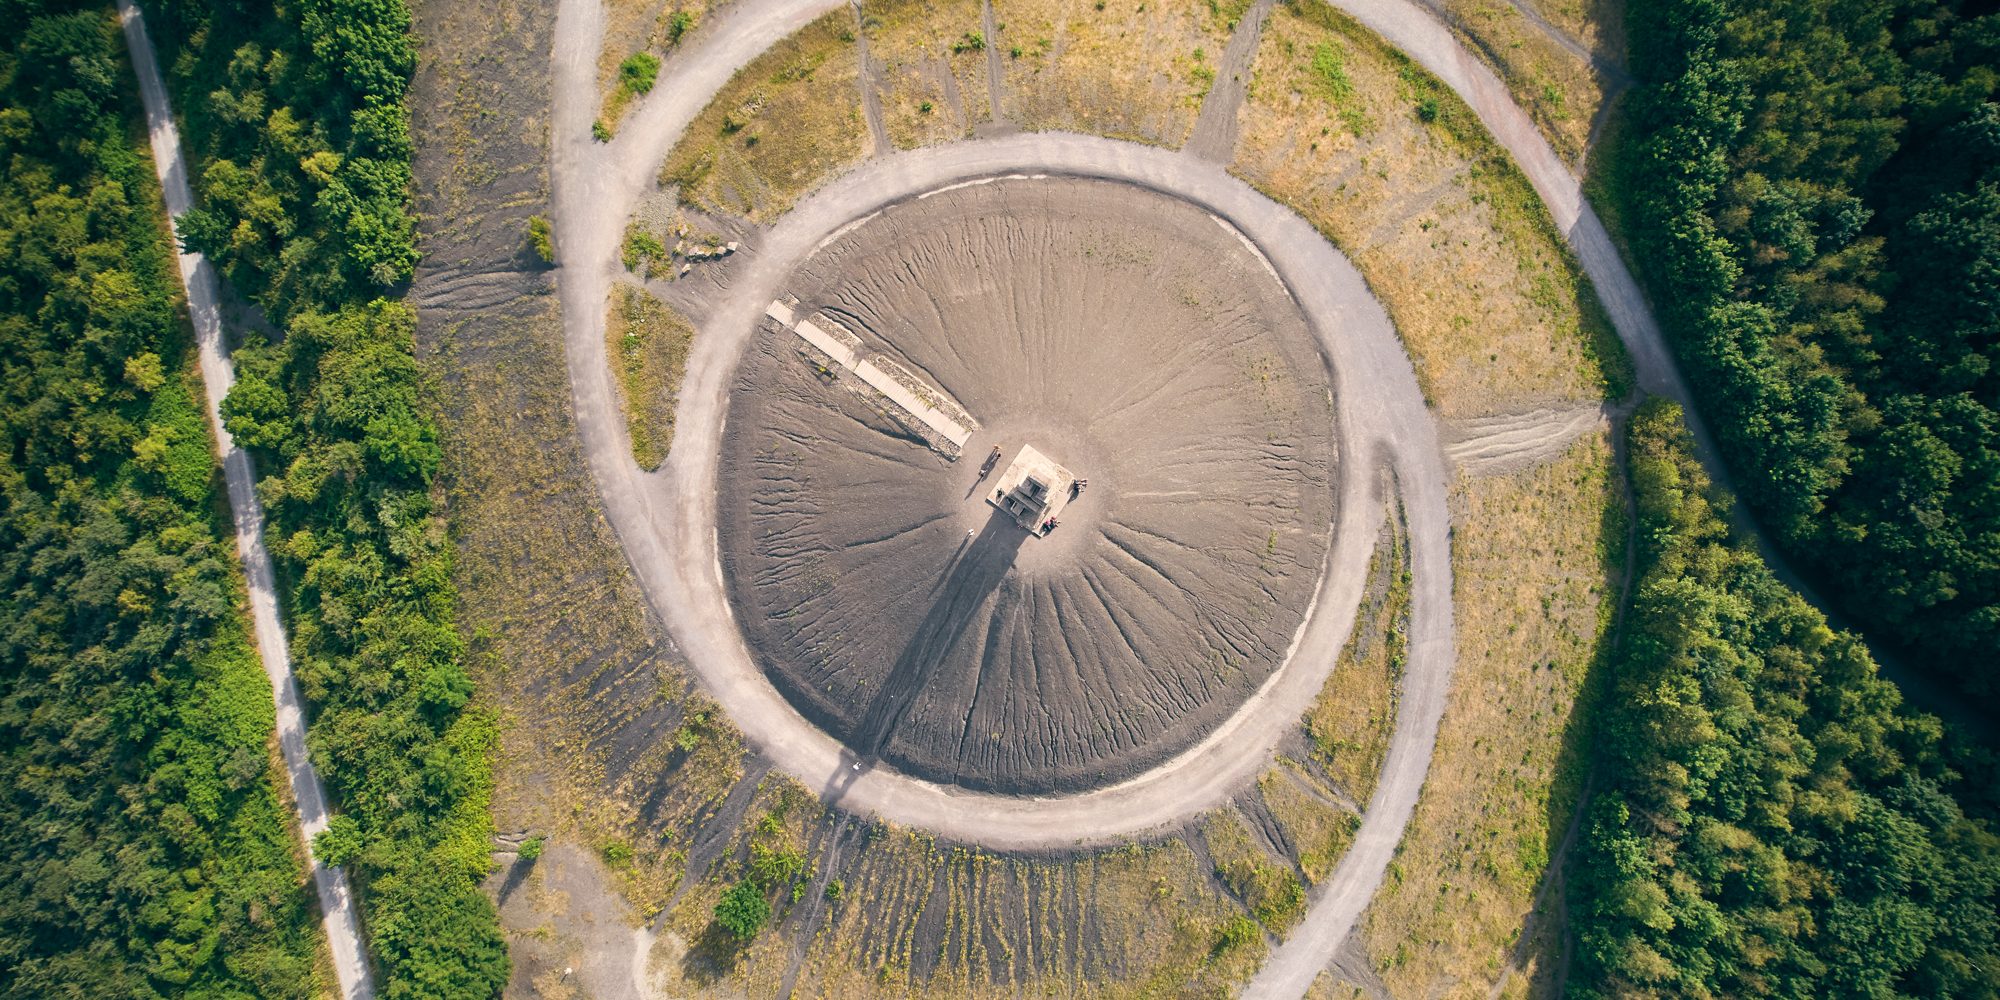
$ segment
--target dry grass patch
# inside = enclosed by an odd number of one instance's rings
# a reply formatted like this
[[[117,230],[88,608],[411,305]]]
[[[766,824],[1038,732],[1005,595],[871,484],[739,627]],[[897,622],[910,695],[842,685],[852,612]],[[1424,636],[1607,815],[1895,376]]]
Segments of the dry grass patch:
[[[1514,97],[1562,157],[1573,165],[1583,162],[1594,119],[1616,84],[1595,69],[1589,59],[1565,46],[1509,0],[1446,0],[1445,16],[1473,50],[1494,68]]]
[[[1281,934],[1298,921],[1305,909],[1304,886],[1285,858],[1278,857],[1259,842],[1233,810],[1227,809],[1208,815],[1202,825],[1202,833],[1218,878],[1255,919],[1274,933]]]
[[[1388,878],[1365,924],[1371,958],[1397,996],[1484,997],[1506,965],[1578,794],[1579,703],[1613,611],[1625,537],[1609,438],[1601,433],[1581,438],[1561,460],[1511,475],[1460,480],[1455,490],[1454,573],[1458,661],[1426,786]]]
[[[660,181],[678,186],[682,200],[711,212],[725,212],[770,223],[815,186],[862,159],[868,145],[859,96],[853,14],[845,7],[822,17],[776,45],[741,70],[690,125],[683,139],[668,157]]]
[[[1359,815],[1328,799],[1312,778],[1296,762],[1281,759],[1278,764],[1261,775],[1258,781],[1259,795],[1294,852],[1294,859],[1307,879],[1314,884],[1322,882],[1330,875],[1351,843],[1360,821]]]
[[[607,135],[614,131],[627,108],[643,91],[631,86],[629,76],[622,68],[637,56],[663,57],[700,23],[713,4],[709,0],[609,0],[604,5],[605,28],[598,66],[598,89],[604,96],[604,104],[598,120]]]
[[[606,324],[606,352],[616,377],[634,459],[644,470],[656,470],[670,450],[674,431],[674,414],[694,330],[687,320],[642,289],[621,283],[613,293],[615,300]]]
[[[1005,86],[1002,109],[1006,118],[1027,129],[1082,132],[1177,148],[1187,140],[1235,22],[1250,5],[1244,0],[1000,0],[994,0]]]
[[[992,118],[986,47],[992,43],[983,34],[983,8],[979,0],[878,0],[863,5],[863,29],[868,39],[870,55],[879,68],[877,77],[886,131],[896,148],[907,149],[968,137],[976,125]]]
[[[1233,170],[1310,221],[1354,261],[1389,312],[1410,354],[1427,399],[1448,419],[1620,396],[1629,378],[1626,361],[1590,288],[1530,186],[1451,92],[1364,30],[1319,2],[1289,0],[1266,21],[1244,110]]]
[[[1521,0],[1530,4],[1554,27],[1579,43],[1589,51],[1612,57],[1622,63],[1626,45],[1625,22],[1626,0]]]
[[[1401,517],[1391,515],[1384,538],[1370,564],[1368,585],[1352,632],[1331,676],[1304,720],[1315,761],[1335,783],[1357,803],[1365,804],[1372,795],[1394,726],[1400,684],[1405,661],[1410,581]]]
[[[1208,874],[1183,842],[1133,846],[1060,860],[996,855],[982,850],[939,846],[922,834],[875,825],[848,848],[855,860],[842,866],[843,890],[812,942],[794,995],[858,998],[918,996],[980,998],[1084,994],[1109,998],[1227,994],[1246,978],[1264,954],[1260,935],[1234,946],[1222,945],[1223,929],[1241,910],[1213,890]]]

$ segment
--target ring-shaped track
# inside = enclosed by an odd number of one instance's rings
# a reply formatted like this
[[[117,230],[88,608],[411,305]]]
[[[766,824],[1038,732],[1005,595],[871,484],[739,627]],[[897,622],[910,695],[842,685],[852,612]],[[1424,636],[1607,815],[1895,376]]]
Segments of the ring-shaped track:
[[[1403,711],[1439,711],[1452,657],[1445,474],[1432,419],[1390,321],[1353,266],[1302,219],[1213,164],[1158,148],[1071,134],[1034,133],[927,148],[871,160],[806,198],[758,240],[694,342],[681,392],[673,454],[659,473],[642,473],[625,453],[621,421],[611,412],[579,413],[589,453],[600,478],[611,518],[645,590],[712,696],[770,760],[844,808],[971,842],[1011,849],[1044,849],[1110,842],[1171,825],[1223,802],[1268,765],[1275,742],[1298,723],[1323,685],[1351,628],[1382,517],[1375,470],[1389,461],[1408,525],[1414,588]],[[854,754],[802,716],[773,687],[744,644],[723,588],[715,531],[719,447],[729,385],[766,308],[801,261],[844,227],[896,203],[953,185],[1024,172],[1119,181],[1189,202],[1228,222],[1265,257],[1296,301],[1330,366],[1337,412],[1336,431],[1342,466],[1333,543],[1315,602],[1285,664],[1224,721],[1187,751],[1127,781],[1071,795],[1032,797],[986,794],[926,782],[877,765],[856,770]],[[1357,849],[1371,841],[1372,826],[1398,832],[1422,778],[1421,767],[1410,781],[1382,780],[1357,837]],[[589,375],[609,382],[599,337],[593,359],[576,358]],[[579,410],[604,409],[611,395],[579,391]],[[1401,762],[1392,747],[1384,772],[1391,780]]]

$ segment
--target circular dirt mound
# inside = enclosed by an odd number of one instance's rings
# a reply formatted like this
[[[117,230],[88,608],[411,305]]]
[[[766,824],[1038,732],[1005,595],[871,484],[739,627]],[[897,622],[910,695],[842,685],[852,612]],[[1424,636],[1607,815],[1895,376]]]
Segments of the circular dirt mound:
[[[1333,513],[1333,411],[1325,365],[1284,287],[1234,232],[1192,205],[1125,185],[1076,179],[1009,179],[957,188],[888,209],[826,243],[792,279],[798,317],[827,316],[859,341],[857,354],[906,371],[952,398],[980,424],[957,462],[947,461],[836,363],[769,323],[738,373],[723,443],[719,539],[727,587],[752,654],[795,707],[857,752],[922,778],[1003,793],[1073,792],[1131,776],[1192,745],[1280,667],[1318,586]],[[1034,537],[985,501],[1024,444],[1089,482],[1046,537]],[[979,467],[995,445],[1004,459],[982,480]]]

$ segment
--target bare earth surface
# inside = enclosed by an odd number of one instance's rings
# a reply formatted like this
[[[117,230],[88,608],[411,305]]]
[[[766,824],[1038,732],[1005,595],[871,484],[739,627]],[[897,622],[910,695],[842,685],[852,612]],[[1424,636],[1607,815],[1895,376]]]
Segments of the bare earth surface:
[[[804,313],[821,309],[878,351],[944,389],[982,423],[961,460],[951,464],[820,371],[788,335],[759,336],[731,397],[720,482],[734,502],[719,507],[725,575],[754,656],[795,706],[864,757],[929,780],[1006,793],[1072,791],[1129,777],[1188,748],[1280,667],[1317,586],[1332,523],[1330,386],[1301,314],[1260,260],[1206,212],[1146,190],[1099,181],[1048,178],[972,185],[890,208],[812,255],[789,284]],[[1011,455],[1028,443],[1089,482],[1047,537],[1033,537],[987,503],[1000,470],[982,481],[978,467],[992,446]]]
[[[714,546],[715,454],[729,379],[724,373],[797,262],[842,225],[893,203],[951,183],[1004,173],[1025,164],[1055,172],[1117,179],[1177,195],[1230,219],[1277,267],[1333,362],[1341,455],[1393,467],[1408,523],[1414,585],[1405,686],[1383,771],[1352,847],[1314,897],[1305,927],[1294,932],[1304,978],[1293,971],[1270,992],[1300,994],[1378,887],[1422,787],[1454,659],[1445,476],[1436,430],[1393,331],[1353,267],[1304,222],[1215,167],[1186,156],[1074,136],[1036,135],[944,147],[870,162],[803,202],[754,248],[736,296],[704,325],[684,388],[675,456],[660,475],[640,475],[625,449],[603,346],[604,303],[615,273],[617,234],[660,157],[735,68],[832,4],[826,1],[743,3],[727,10],[663,72],[660,84],[607,149],[591,144],[588,72],[599,41],[601,8],[590,0],[565,0],[557,17],[553,179],[564,264],[559,278],[577,423],[610,516],[648,598],[666,614],[703,681],[765,756],[849,808],[997,847],[1036,848],[1115,840],[1218,804],[1252,778],[1322,687],[1351,623],[1381,515],[1354,469],[1342,478],[1326,587],[1287,668],[1272,676],[1238,711],[1192,749],[1128,782],[1078,795],[1041,799],[971,794],[880,769],[852,772],[853,754],[790,708],[749,660],[722,601]]]

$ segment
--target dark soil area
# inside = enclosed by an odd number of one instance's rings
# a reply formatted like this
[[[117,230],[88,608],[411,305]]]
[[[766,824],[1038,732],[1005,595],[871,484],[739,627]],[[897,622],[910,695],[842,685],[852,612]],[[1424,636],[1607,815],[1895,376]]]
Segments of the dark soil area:
[[[753,346],[739,376],[724,443],[721,546],[732,598],[753,653],[798,708],[861,753],[921,777],[1004,793],[1071,791],[1124,779],[1195,743],[1280,665],[1316,590],[1329,538],[1335,461],[1327,370],[1287,292],[1236,236],[1197,208],[1136,188],[1097,181],[1019,179],[969,186],[895,207],[828,244],[800,270],[791,289],[804,316],[822,310],[862,339],[864,353],[884,354],[958,400],[981,424],[958,463],[948,462],[800,354],[800,340],[775,328]],[[996,444],[1010,457],[1027,443],[1090,482],[1047,538],[1032,537],[984,502],[1001,470],[981,482],[979,463]]]

